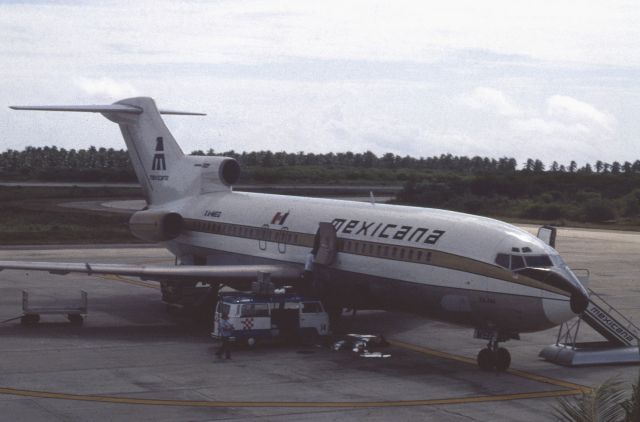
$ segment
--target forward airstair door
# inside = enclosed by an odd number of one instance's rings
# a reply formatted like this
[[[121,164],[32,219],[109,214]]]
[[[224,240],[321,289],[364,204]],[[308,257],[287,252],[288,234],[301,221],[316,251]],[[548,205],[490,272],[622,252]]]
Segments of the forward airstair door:
[[[318,248],[314,262],[317,264],[328,266],[332,265],[335,261],[337,252],[338,244],[335,227],[331,223],[325,222],[321,222],[317,231],[315,242],[318,242]]]
[[[555,248],[556,239],[556,235],[557,229],[551,226],[546,225],[538,229],[537,237],[550,246]]]

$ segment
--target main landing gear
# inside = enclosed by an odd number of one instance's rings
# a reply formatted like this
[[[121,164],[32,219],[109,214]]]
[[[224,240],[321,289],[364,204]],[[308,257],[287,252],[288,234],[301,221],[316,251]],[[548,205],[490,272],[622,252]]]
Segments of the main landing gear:
[[[480,330],[476,330],[475,338],[489,339],[488,346],[480,351],[477,356],[477,362],[480,369],[487,371],[495,370],[498,371],[504,371],[509,368],[511,361],[511,357],[509,351],[505,348],[499,346],[499,342],[503,342],[509,339],[519,339],[518,334],[510,335],[503,335],[495,333],[481,333]]]

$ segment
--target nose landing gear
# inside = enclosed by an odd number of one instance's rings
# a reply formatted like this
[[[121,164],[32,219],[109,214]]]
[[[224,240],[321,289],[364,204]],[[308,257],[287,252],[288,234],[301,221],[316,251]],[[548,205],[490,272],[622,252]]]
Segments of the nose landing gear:
[[[499,346],[499,342],[503,342],[511,338],[519,339],[519,335],[507,335],[495,333],[488,334],[484,333],[479,334],[480,330],[476,330],[475,338],[483,338],[489,340],[487,347],[481,350],[480,351],[477,356],[477,362],[480,369],[487,371],[493,370],[500,371],[504,371],[509,368],[511,361],[511,357],[509,351],[505,348]]]
[[[509,368],[511,361],[511,356],[507,349],[502,347],[497,347],[497,342],[492,347],[491,341],[487,348],[482,349],[478,354],[477,357],[478,366],[483,370],[489,371],[490,370],[504,371]]]

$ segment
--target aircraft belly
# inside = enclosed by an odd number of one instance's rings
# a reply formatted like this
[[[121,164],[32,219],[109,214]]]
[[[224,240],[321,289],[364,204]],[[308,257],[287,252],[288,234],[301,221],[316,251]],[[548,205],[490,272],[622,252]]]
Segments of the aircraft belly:
[[[556,325],[548,320],[544,311],[541,298],[537,297],[499,293],[489,293],[462,287],[455,287],[428,284],[428,279],[420,283],[331,269],[320,269],[321,276],[326,277],[325,288],[346,307],[366,308],[370,306],[391,310],[415,313],[431,318],[473,327],[492,328],[512,332],[531,332],[550,328]]]

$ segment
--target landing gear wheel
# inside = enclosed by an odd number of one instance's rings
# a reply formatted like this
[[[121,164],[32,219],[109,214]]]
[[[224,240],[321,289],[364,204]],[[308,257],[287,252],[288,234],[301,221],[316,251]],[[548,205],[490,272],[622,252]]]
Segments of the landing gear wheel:
[[[494,368],[494,354],[489,348],[484,348],[478,353],[477,357],[477,361],[478,365],[482,370],[489,371]]]
[[[67,317],[71,324],[77,326],[82,326],[83,324],[83,318],[81,315],[75,314],[68,314]]]
[[[254,337],[250,337],[246,339],[246,343],[249,348],[253,348],[254,347],[256,343],[256,339]]]
[[[511,358],[510,354],[507,349],[501,347],[494,351],[493,355],[495,367],[496,371],[506,371],[509,367],[511,362]]]

